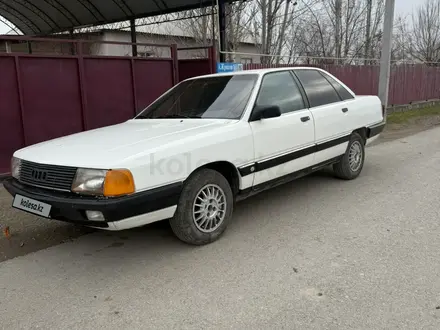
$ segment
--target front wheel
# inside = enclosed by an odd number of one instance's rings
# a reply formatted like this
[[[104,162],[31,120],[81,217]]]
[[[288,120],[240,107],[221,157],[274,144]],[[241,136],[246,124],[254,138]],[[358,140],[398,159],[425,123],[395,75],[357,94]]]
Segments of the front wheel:
[[[333,165],[333,169],[337,177],[341,179],[347,180],[351,180],[357,178],[361,172],[363,168],[365,157],[365,146],[364,141],[361,136],[357,133],[353,133],[350,140],[346,151],[341,160],[337,163]]]
[[[232,216],[233,208],[233,195],[232,190],[228,182],[224,176],[218,172],[210,169],[202,169],[192,175],[184,185],[175,215],[170,221],[171,228],[176,236],[184,242],[195,245],[202,245],[210,243],[220,238],[227,226]]]

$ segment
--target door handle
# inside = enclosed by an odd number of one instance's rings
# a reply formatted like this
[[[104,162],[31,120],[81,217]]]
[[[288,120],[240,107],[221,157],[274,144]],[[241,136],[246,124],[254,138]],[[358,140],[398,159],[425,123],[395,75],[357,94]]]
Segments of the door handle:
[[[301,117],[301,121],[303,122],[306,122],[310,120],[310,117],[308,116],[304,116],[306,117]]]
[[[348,108],[343,108],[342,111],[344,113],[348,112]]]

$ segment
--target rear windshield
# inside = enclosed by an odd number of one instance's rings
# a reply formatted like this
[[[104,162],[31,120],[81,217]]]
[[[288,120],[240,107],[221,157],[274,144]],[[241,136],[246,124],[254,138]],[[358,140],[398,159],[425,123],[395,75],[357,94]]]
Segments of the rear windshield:
[[[236,75],[218,76],[199,78],[182,82],[166,93],[140,113],[135,119],[179,118],[207,118],[230,119],[239,119],[242,115],[248,102],[249,98],[258,78],[258,75],[250,74]]]

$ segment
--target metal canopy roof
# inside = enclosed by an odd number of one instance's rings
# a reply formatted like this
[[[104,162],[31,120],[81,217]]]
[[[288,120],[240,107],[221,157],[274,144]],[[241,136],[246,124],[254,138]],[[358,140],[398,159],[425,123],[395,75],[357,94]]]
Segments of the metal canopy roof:
[[[105,24],[152,16],[210,6],[213,4],[213,0],[0,0],[0,16],[2,16],[12,23],[26,35],[44,35],[59,32],[67,31],[72,28]],[[234,1],[232,0],[227,0],[223,2]]]

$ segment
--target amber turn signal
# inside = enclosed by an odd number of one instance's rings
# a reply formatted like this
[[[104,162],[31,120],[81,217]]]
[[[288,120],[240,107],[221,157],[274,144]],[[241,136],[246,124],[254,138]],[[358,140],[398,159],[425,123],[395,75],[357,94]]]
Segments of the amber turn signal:
[[[104,196],[111,197],[119,196],[134,193],[135,189],[134,180],[132,174],[129,170],[123,169],[118,169],[116,170],[111,170],[107,171],[104,183],[104,188],[103,192]]]

